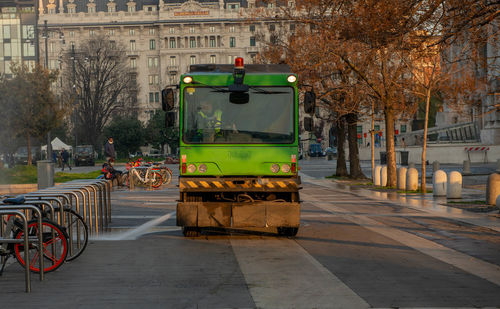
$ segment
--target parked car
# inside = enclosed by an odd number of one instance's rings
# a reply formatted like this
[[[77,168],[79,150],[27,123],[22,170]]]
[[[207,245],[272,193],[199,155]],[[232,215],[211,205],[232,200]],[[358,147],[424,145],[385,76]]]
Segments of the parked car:
[[[24,147],[19,147],[15,153],[14,154],[14,164],[18,164],[25,165],[28,163],[28,151],[26,146],[22,146]],[[34,164],[39,160],[41,159],[41,149],[42,148],[33,146],[31,147],[32,163]]]
[[[148,157],[154,158],[158,158],[162,156],[162,154],[160,150],[155,149],[151,149],[149,152]]]
[[[309,156],[312,157],[319,157],[324,156],[323,150],[322,149],[321,144],[310,144],[309,147]]]
[[[75,152],[74,157],[75,166],[86,165],[94,166],[95,162],[95,158],[94,149],[92,145],[77,145],[76,148]]]
[[[330,155],[335,156],[337,155],[337,148],[335,147],[327,147],[325,150],[325,154],[326,156]]]

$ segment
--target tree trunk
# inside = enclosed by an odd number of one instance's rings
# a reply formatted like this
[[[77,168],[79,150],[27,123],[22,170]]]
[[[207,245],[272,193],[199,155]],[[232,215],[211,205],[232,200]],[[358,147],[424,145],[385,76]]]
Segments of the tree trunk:
[[[373,184],[374,182],[375,161],[375,143],[374,145],[375,137],[374,124],[375,120],[375,116],[374,103],[372,103],[371,128],[370,132],[371,140],[371,176]]]
[[[30,136],[31,135],[27,134],[27,165],[30,166],[32,165],[32,161],[31,146],[31,141]]]
[[[345,147],[346,130],[345,125],[345,120],[344,115],[337,120],[336,125],[337,147],[337,157],[336,176],[348,176],[346,164]]]
[[[426,179],[425,174],[426,176],[426,148],[427,142],[428,120],[429,113],[430,99],[431,91],[430,86],[427,90],[426,95],[426,107],[425,111],[424,132],[422,144],[422,155],[421,160],[422,158],[421,181],[421,191],[422,193],[426,193]]]
[[[392,187],[396,187],[397,183],[397,177],[395,152],[394,133],[394,111],[391,106],[386,102],[384,110],[386,130],[386,144],[387,166],[387,186]]]
[[[357,131],[357,127],[358,115],[355,113],[351,113],[346,116],[347,123],[348,129],[348,138],[349,150],[350,172],[350,177],[355,179],[360,178],[366,178],[362,171],[360,165],[358,145]]]

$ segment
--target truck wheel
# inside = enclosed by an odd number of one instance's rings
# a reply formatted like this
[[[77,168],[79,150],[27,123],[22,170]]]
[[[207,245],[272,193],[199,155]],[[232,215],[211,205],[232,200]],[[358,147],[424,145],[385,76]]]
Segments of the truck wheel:
[[[183,235],[186,237],[198,237],[200,233],[199,232],[199,228],[195,227],[183,227],[182,232],[183,230]]]
[[[289,236],[291,237],[296,236],[296,235],[298,231],[298,227],[278,227],[278,234],[281,236]]]

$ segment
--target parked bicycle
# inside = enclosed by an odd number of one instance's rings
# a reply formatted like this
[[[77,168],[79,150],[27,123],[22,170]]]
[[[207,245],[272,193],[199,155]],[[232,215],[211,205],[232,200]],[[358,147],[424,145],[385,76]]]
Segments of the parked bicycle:
[[[59,268],[66,260],[68,252],[68,236],[63,227],[43,216],[41,228],[36,219],[28,221],[27,225],[28,227],[27,233],[30,240],[28,248],[30,257],[29,264],[29,269],[33,272],[40,272],[39,263],[40,256],[39,251],[40,245],[42,247],[44,267],[43,268],[44,272],[50,272]],[[2,267],[0,270],[0,276],[3,272],[8,259],[13,256],[23,267],[27,264],[24,257],[25,245],[22,243],[10,243],[6,241],[2,242],[0,239],[0,254],[4,259]],[[14,215],[8,215],[6,220],[4,220],[5,226],[2,239],[20,239],[24,238],[23,222]],[[24,198],[10,198],[2,200],[5,204],[16,205],[24,204]],[[42,245],[38,241],[40,233],[42,234]]]
[[[127,184],[127,186],[130,186],[131,176],[136,183],[148,186],[150,185],[154,188],[160,187],[163,183],[163,179],[161,175],[158,171],[153,170],[152,166],[147,167],[143,167],[139,166],[140,167],[132,167],[122,175],[126,179],[122,179],[122,182]]]

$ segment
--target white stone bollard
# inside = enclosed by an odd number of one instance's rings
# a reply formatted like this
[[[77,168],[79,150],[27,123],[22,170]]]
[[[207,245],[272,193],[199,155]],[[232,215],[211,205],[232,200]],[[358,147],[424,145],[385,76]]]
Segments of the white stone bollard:
[[[487,204],[491,205],[495,205],[496,203],[497,198],[500,194],[500,174],[496,173],[494,173],[489,175],[487,184],[486,195],[486,200]]]
[[[433,174],[434,173],[440,169],[440,163],[438,161],[434,161],[432,164],[433,168],[432,172],[433,170]]]
[[[462,175],[457,171],[453,171],[449,173],[447,185],[447,198],[457,199],[463,197],[461,196],[462,188]]]
[[[398,170],[397,179],[397,189],[400,190],[406,190],[406,182],[407,168],[404,167],[400,167]]]
[[[463,162],[463,173],[461,174],[466,175],[470,175],[472,174],[470,168],[470,161],[466,160],[464,161]]]
[[[382,166],[381,170],[380,171],[380,186],[384,186],[383,187],[387,186],[387,166]]]
[[[416,167],[415,163],[411,162],[408,164],[408,169],[412,168],[416,168]]]
[[[419,176],[418,172],[416,168],[410,168],[407,170],[406,181],[406,191],[414,191],[418,190],[418,181]]]
[[[374,169],[373,182],[374,185],[376,186],[380,186],[381,183],[380,178],[380,171],[382,167],[383,166],[377,165],[376,165]]]
[[[446,173],[442,170],[438,170],[434,172],[433,177],[433,195],[436,196],[446,196],[447,190],[447,177]]]

